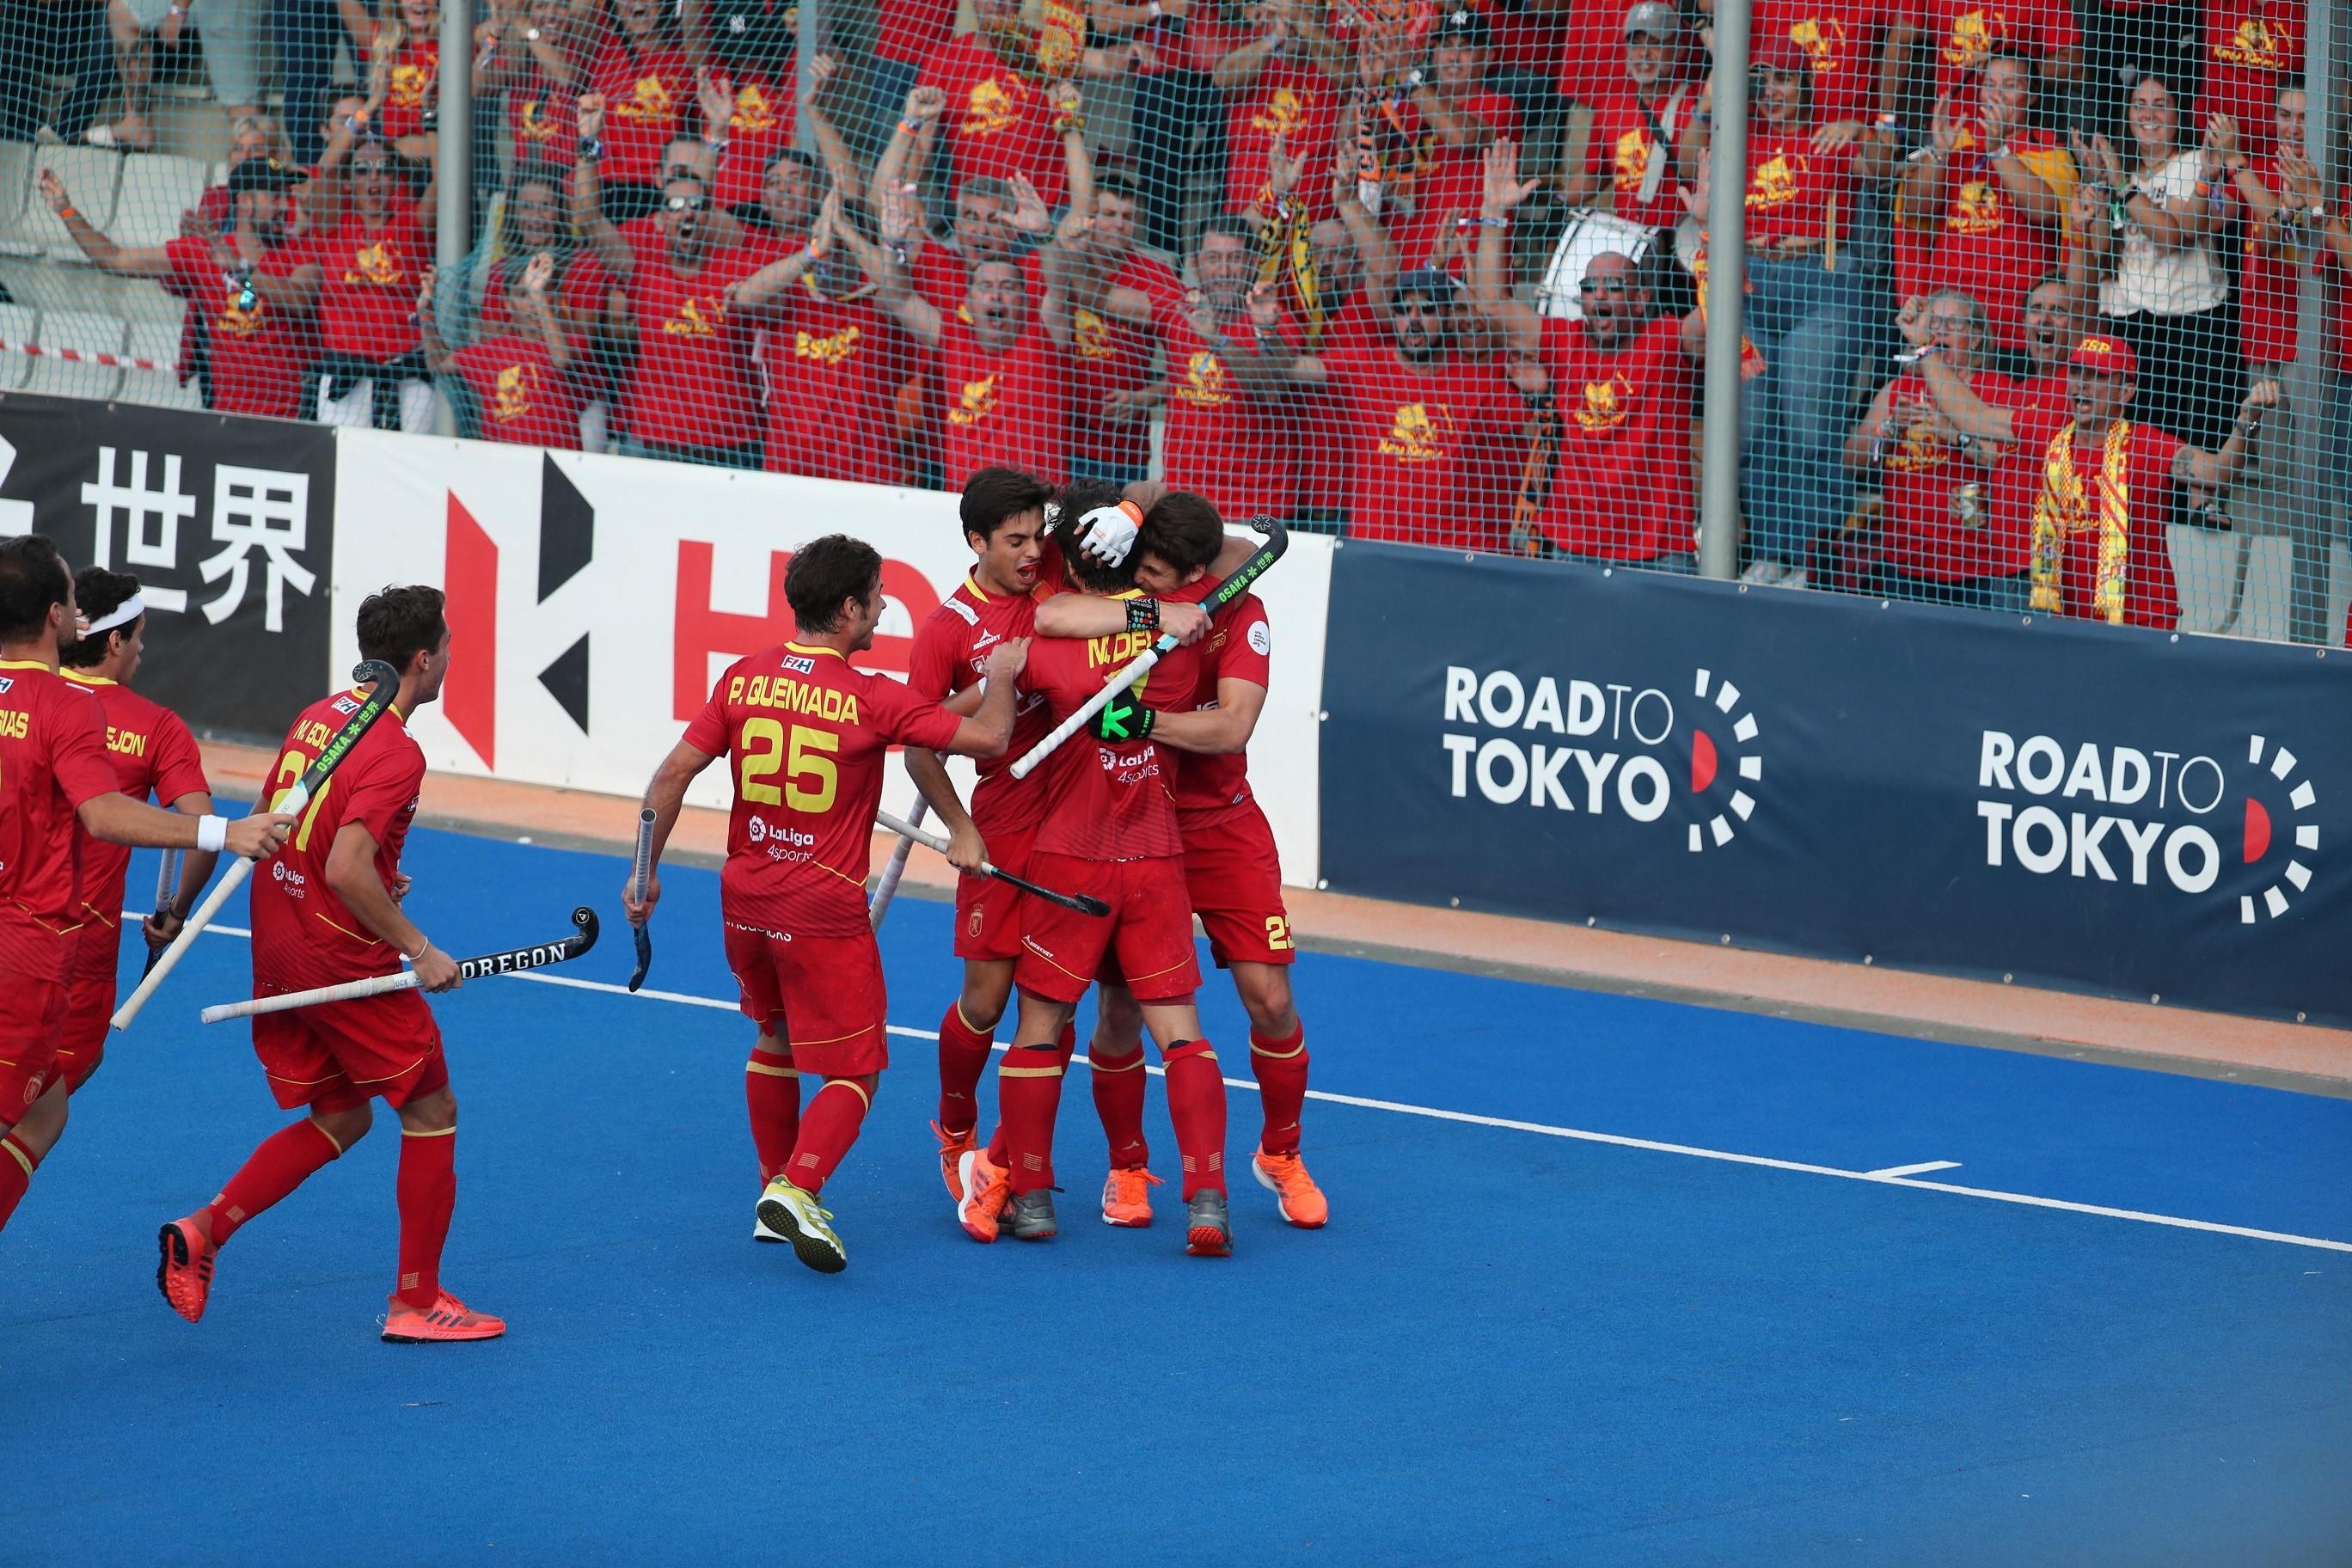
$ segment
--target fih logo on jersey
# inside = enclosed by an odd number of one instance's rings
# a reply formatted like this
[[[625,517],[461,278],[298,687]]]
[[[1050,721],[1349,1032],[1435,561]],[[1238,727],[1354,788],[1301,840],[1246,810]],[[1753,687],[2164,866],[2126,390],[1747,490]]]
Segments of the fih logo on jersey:
[[[1642,825],[1674,819],[1685,824],[1686,849],[1693,854],[1730,844],[1759,805],[1750,789],[1763,778],[1758,722],[1736,684],[1705,668],[1695,669],[1687,712],[1656,686],[1545,675],[1528,679],[1510,668],[1485,671],[1450,665],[1444,679],[1444,721],[1473,728],[1440,737],[1450,762],[1450,792],[1465,799],[1474,786],[1487,802],[1601,816],[1617,815]],[[1677,779],[1686,802],[1676,808]]]
[[[2236,898],[2241,925],[2279,919],[2310,885],[2319,844],[2315,787],[2288,747],[2258,734],[2249,735],[2242,760],[2084,741],[2071,745],[2054,737],[1986,730],[1980,739],[1978,815],[1985,825],[1987,864],[1996,868],[2013,865],[2035,875],[2172,888],[2180,893]]]
[[[0,695],[4,695],[12,689],[14,682],[14,678],[0,676]]]
[[[813,675],[815,668],[815,661],[812,657],[786,656],[780,660],[782,668],[785,670],[803,675]]]

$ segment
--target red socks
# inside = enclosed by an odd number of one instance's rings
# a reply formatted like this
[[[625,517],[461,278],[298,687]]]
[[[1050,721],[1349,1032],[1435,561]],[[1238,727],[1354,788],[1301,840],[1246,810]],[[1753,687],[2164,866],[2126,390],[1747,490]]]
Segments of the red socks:
[[[1066,1057],[1057,1047],[1015,1047],[1007,1053],[999,1073],[999,1100],[1005,1160],[1012,1189],[1017,1193],[1053,1187],[1052,1148]]]
[[[277,1131],[260,1144],[208,1205],[209,1232],[215,1246],[226,1242],[242,1224],[285,1198],[318,1170],[340,1156],[341,1150],[316,1121],[307,1117]]]
[[[13,1133],[0,1139],[0,1228],[4,1228],[28,1187],[33,1173],[40,1159],[19,1142]]]
[[[429,1310],[440,1296],[438,1268],[453,1213],[457,1186],[454,1166],[455,1126],[438,1132],[416,1132],[404,1128],[395,1188],[400,1222],[397,1295],[406,1305]]]
[[[986,1150],[986,1155],[990,1163],[1000,1169],[1010,1170],[1011,1162],[1007,1141],[1006,1113],[1003,1102],[1003,1081],[1000,1072],[1000,1120]],[[1053,1050],[1059,1068],[1066,1069],[1075,1055],[1076,1044],[1074,1022],[1065,1024]],[[1045,1146],[1049,1169],[1052,1118],[1049,1114],[1046,1122],[1046,1140]],[[1060,1086],[1056,1083],[1055,1090],[1056,1110]],[[1052,1182],[1048,1181],[1038,1184],[1050,1186]]]
[[[1226,1109],[1224,1089],[1213,1047],[1205,1040],[1181,1042],[1163,1053],[1170,1112],[1182,1161],[1182,1196],[1188,1200],[1202,1189],[1226,1190],[1223,1159],[1226,1127]]]
[[[1260,1149],[1271,1155],[1296,1155],[1301,1139],[1299,1123],[1307,1085],[1309,1058],[1304,1044],[1303,1022],[1286,1040],[1269,1040],[1252,1033],[1250,1063],[1261,1093],[1264,1119]]]
[[[1125,1058],[1107,1058],[1098,1040],[1090,1047],[1091,1079],[1094,1100],[1106,1137],[1110,1166],[1114,1168],[1148,1167],[1149,1156],[1143,1125],[1147,1084],[1144,1053],[1139,1047]]]
[[[992,1032],[977,1031],[965,1021],[959,1004],[951,1004],[942,1017],[939,1031],[938,1051],[940,1089],[938,1119],[942,1131],[951,1133],[974,1131],[978,1116],[976,1089],[992,1056]]]
[[[745,1084],[751,1127],[760,1164],[762,1184],[785,1171],[798,1135],[801,1116],[800,1082],[790,1055],[772,1053],[754,1048],[747,1060]]]
[[[818,1194],[856,1141],[870,1104],[869,1090],[856,1079],[829,1078],[810,1102],[790,1157],[786,1173],[793,1184],[813,1195]]]

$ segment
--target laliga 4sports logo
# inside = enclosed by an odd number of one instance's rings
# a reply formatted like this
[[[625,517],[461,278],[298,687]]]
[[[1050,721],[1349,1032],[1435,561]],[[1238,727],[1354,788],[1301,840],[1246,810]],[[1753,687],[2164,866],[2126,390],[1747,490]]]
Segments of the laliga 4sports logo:
[[[2235,897],[2242,925],[2282,918],[2311,883],[2321,837],[2314,814],[2317,792],[2292,749],[2259,734],[2249,735],[2242,759],[2084,742],[2071,747],[2048,735],[2016,736],[1991,729],[1981,732],[1978,814],[1985,825],[1987,864],[1996,868],[2013,863],[2030,873],[2145,886],[2168,885],[2183,894]]]
[[[1686,849],[1693,853],[1730,845],[1759,805],[1750,791],[1764,776],[1758,722],[1737,685],[1706,668],[1696,669],[1686,711],[1659,687],[1545,675],[1527,679],[1512,669],[1480,670],[1454,665],[1444,672],[1444,721],[1472,731],[1442,734],[1454,798],[1467,798],[1474,788],[1487,802],[1601,816],[1619,815],[1643,825],[1674,818],[1685,824]]]

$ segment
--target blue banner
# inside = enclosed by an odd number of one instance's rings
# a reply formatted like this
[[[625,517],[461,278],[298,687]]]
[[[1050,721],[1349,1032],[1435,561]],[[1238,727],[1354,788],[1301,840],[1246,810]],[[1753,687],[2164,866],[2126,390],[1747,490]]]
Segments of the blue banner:
[[[2352,1026],[2352,658],[2325,651],[1537,563],[1347,542],[1334,558],[1325,678],[1320,863],[1332,890],[1537,917],[2316,1023]]]

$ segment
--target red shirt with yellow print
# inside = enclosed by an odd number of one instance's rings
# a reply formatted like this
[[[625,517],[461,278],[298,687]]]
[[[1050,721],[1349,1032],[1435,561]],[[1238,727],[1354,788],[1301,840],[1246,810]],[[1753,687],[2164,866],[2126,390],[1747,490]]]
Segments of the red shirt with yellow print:
[[[163,250],[172,268],[166,289],[192,302],[191,320],[205,331],[212,407],[218,412],[282,418],[303,417],[302,373],[317,351],[314,316],[292,313],[255,289],[248,307],[245,291],[225,276],[204,239],[185,236],[168,242]],[[264,251],[256,273],[283,279],[298,269],[306,258],[299,247],[278,247]]]
[[[1784,238],[1808,238],[1820,243],[1841,234],[1851,219],[1853,153],[1846,148],[1817,154],[1811,149],[1812,126],[1773,126],[1759,120],[1750,128],[1746,198],[1747,240],[1750,246],[1768,246]]]
[[[606,105],[602,138],[605,149],[600,170],[604,182],[653,184],[658,180],[663,148],[688,124],[700,125],[695,79],[683,50],[676,47],[632,48],[618,37],[611,37],[598,54],[589,71],[592,89],[604,95]]]
[[[544,343],[534,333],[510,332],[468,345],[453,355],[457,373],[475,395],[479,416],[475,437],[486,441],[532,445],[568,450],[580,449],[582,398],[573,376],[556,366]]]
[[[657,228],[623,230],[635,260],[626,290],[639,345],[625,405],[630,434],[640,440],[672,447],[718,447],[740,445],[757,428],[759,416],[748,359],[748,335],[727,315],[725,289],[758,269],[759,257],[747,247],[705,252],[691,275],[678,271]]]
[[[313,235],[301,244],[303,260],[321,268],[317,318],[324,349],[383,363],[416,350],[420,332],[413,316],[421,278],[436,258],[432,214],[418,204],[401,202],[383,223],[371,224],[352,213],[333,227]]]
[[[184,721],[168,709],[116,682],[77,670],[61,671],[67,680],[89,689],[97,700],[104,724],[106,753],[114,772],[117,791],[134,800],[145,802],[151,795],[165,805],[191,793],[210,794],[197,744]],[[82,833],[79,898],[85,919],[114,931],[123,910],[131,848]]]
[[[2203,89],[2196,106],[2199,118],[2214,113],[2229,114],[2236,121],[2241,148],[2252,157],[2275,153],[2273,110],[2280,82],[2302,77],[2305,58],[2305,0],[2210,0],[2205,10]]]
[[[1002,353],[991,353],[981,344],[962,309],[943,312],[936,367],[940,458],[947,484],[957,488],[972,472],[992,465],[1013,467],[1057,482],[1066,476],[1068,449],[1066,396],[1070,379],[1068,357],[1055,345],[1034,306],[1024,334]]]
[[[1424,365],[1406,363],[1389,346],[1356,348],[1343,345],[1320,356],[1334,391],[1346,401],[1352,459],[1349,508],[1349,537],[1429,544],[1449,549],[1486,552],[1501,547],[1507,497],[1493,481],[1503,467],[1503,453],[1524,423],[1519,401],[1496,364],[1457,363],[1443,357]]]
[[[48,963],[47,976],[60,976],[68,948],[59,940],[81,922],[82,836],[76,815],[82,805],[119,787],[106,751],[102,713],[89,689],[69,682],[41,661],[0,660],[0,941],[13,963]]]
[[[1157,314],[1153,324],[1132,323],[1078,306],[1072,310],[1074,380],[1070,422],[1071,447],[1102,464],[1139,468],[1149,462],[1150,420],[1150,408],[1136,408],[1124,419],[1111,418],[1107,404],[1114,394],[1142,392],[1152,381]],[[1150,298],[1156,312],[1181,310],[1186,290],[1179,276],[1164,263],[1139,254],[1129,254],[1107,280],[1106,287],[1131,289]]]
[[[898,475],[894,397],[907,366],[908,346],[897,324],[864,298],[836,299],[824,295],[805,274],[760,328],[760,369],[766,384],[767,436],[764,464],[769,471],[863,483],[893,483]]]
[[[1254,205],[1273,207],[1270,174],[1273,142],[1280,135],[1288,157],[1306,156],[1305,169],[1294,195],[1317,219],[1331,212],[1328,174],[1344,90],[1319,69],[1277,58],[1266,62],[1245,86],[1226,91],[1228,155],[1227,210],[1243,213]]]
[[[1293,457],[1297,442],[1297,422],[1282,401],[1253,395],[1240,381],[1223,357],[1193,330],[1180,300],[1162,307],[1156,321],[1166,347],[1167,382],[1164,457],[1165,479],[1171,487],[1202,495],[1224,516],[1236,521],[1258,515],[1289,516],[1296,496]],[[1245,333],[1251,329],[1245,321],[1233,330]]]
[[[932,52],[919,75],[919,85],[939,88],[947,102],[940,123],[952,160],[956,185],[977,176],[1027,176],[1049,209],[1065,201],[1066,173],[1062,154],[1052,130],[1053,112],[1041,86],[1028,75],[1009,67],[974,34],[953,38]]]

